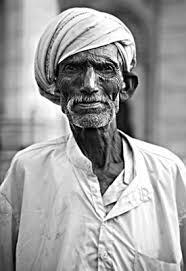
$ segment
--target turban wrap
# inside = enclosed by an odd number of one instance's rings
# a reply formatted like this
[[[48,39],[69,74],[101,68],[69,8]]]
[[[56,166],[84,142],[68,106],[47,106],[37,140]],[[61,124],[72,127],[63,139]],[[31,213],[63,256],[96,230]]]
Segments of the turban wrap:
[[[83,51],[114,43],[117,47],[126,66],[126,68],[129,72],[135,65],[136,61],[136,51],[134,39],[129,29],[125,25],[125,24],[113,15],[88,8],[70,8],[58,15],[51,21],[41,37],[36,51],[35,62],[35,77],[41,94],[56,104],[60,103],[59,95],[57,91],[55,91],[56,86],[55,82],[56,70],[58,64],[65,59],[70,56]]]

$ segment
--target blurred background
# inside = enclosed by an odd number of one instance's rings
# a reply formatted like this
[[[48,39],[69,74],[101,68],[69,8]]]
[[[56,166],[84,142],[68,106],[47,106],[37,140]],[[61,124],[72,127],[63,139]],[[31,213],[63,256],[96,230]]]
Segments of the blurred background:
[[[118,118],[118,127],[131,135],[140,139],[166,147],[176,153],[186,162],[186,15],[186,0],[96,0],[92,1],[82,0],[0,0],[0,7],[0,86],[0,183],[3,178],[13,156],[17,151],[37,142],[60,136],[67,127],[66,120],[60,111],[59,106],[53,104],[44,98],[40,96],[34,79],[33,66],[36,47],[41,34],[52,17],[69,7],[82,6],[91,7],[111,13],[119,17],[131,30],[135,37],[137,45],[137,58],[138,62],[135,72],[139,77],[139,86],[136,93],[130,101],[122,105]]]

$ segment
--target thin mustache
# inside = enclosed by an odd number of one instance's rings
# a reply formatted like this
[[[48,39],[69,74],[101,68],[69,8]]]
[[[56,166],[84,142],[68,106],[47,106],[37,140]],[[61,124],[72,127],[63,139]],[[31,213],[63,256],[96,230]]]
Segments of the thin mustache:
[[[97,102],[108,103],[108,99],[104,96],[93,95],[89,96],[79,95],[77,95],[73,97],[68,101],[68,106],[71,107],[79,103],[90,103]]]

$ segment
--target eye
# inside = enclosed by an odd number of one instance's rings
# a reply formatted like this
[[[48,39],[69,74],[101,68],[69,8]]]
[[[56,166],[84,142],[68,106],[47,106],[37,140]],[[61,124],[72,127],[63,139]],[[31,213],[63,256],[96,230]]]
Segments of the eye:
[[[105,66],[104,64],[104,70],[109,72],[113,72],[114,71],[114,67],[110,64],[106,64]]]
[[[99,71],[99,72],[107,74],[112,73],[115,71],[114,66],[111,64],[101,64],[97,66],[97,71]]]
[[[79,68],[77,65],[73,64],[66,64],[63,68],[63,72],[72,72],[70,73],[74,72],[76,72],[80,69]]]

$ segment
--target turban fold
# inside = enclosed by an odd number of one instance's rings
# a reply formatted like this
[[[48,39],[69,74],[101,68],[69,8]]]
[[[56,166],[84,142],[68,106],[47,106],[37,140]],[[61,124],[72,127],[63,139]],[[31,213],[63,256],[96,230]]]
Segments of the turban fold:
[[[125,24],[113,15],[88,8],[70,8],[58,15],[51,21],[41,37],[36,51],[35,62],[35,77],[41,94],[56,104],[60,104],[59,95],[55,90],[56,87],[55,82],[55,73],[58,64],[66,58],[79,52],[99,47],[113,43],[115,43],[122,57],[125,61],[127,70],[130,71],[135,66],[136,60],[136,50],[133,36],[130,31],[125,25]]]

